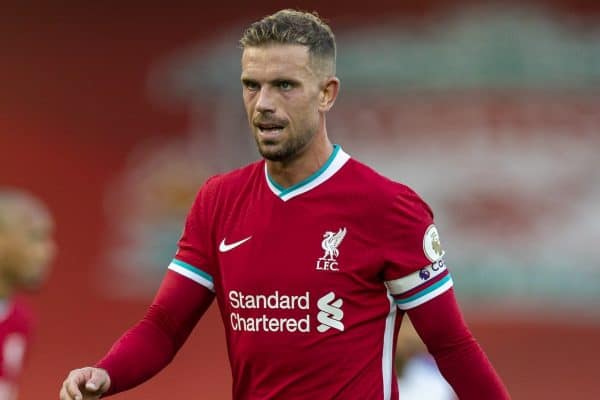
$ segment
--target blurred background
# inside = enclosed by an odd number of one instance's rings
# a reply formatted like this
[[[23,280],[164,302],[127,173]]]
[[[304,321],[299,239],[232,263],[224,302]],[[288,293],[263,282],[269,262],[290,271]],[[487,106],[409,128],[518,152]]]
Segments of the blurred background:
[[[597,364],[600,359],[600,170],[600,2],[591,0],[473,1],[428,0],[351,2],[332,0],[289,3],[285,5],[318,11],[329,22],[338,38],[338,74],[342,82],[341,96],[328,118],[330,137],[353,156],[416,189],[433,208],[461,303],[471,328],[516,399],[600,399]],[[3,5],[0,15],[0,185],[26,188],[46,202],[56,218],[59,253],[46,287],[29,299],[38,315],[36,339],[23,377],[20,400],[55,398],[68,370],[97,361],[121,333],[142,316],[174,252],[184,217],[198,187],[211,175],[257,159],[240,97],[238,38],[247,24],[282,7],[281,2],[261,0],[251,2],[109,2],[21,2]],[[173,363],[151,382],[114,398],[139,399],[189,398],[230,399],[230,376],[221,319],[213,305]]]

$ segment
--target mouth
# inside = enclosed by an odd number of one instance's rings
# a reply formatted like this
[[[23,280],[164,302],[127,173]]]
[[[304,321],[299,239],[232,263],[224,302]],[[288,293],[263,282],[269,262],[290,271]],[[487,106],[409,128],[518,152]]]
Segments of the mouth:
[[[284,131],[285,125],[278,123],[264,123],[255,123],[255,126],[258,130],[261,136],[268,137],[273,137],[278,136]]]

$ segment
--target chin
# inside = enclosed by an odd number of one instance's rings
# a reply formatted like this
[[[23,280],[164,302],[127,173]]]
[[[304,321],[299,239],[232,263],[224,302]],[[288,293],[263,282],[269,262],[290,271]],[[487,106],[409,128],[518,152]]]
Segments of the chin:
[[[33,279],[22,282],[19,288],[21,291],[26,292],[35,292],[39,291],[42,285],[43,281],[44,280],[38,279]]]
[[[285,161],[291,158],[291,155],[286,153],[284,149],[278,148],[274,148],[266,149],[260,146],[259,151],[262,157],[267,160],[272,161],[278,162]]]
[[[283,154],[283,150],[282,146],[272,143],[265,143],[257,140],[257,146],[259,152],[263,158],[272,161],[281,161],[281,157]]]
[[[46,273],[38,273],[33,274],[24,276],[20,279],[20,286],[23,290],[30,291],[36,291],[40,289],[44,282],[46,277]]]

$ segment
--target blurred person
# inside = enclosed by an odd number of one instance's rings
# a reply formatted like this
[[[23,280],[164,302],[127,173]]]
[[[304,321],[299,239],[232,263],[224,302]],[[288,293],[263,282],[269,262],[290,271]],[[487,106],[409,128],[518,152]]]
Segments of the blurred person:
[[[200,190],[187,217],[178,250],[145,317],[122,336],[96,365],[70,371],[59,392],[62,400],[96,399],[133,388],[155,375],[171,361],[215,297],[224,322],[233,381],[232,396],[236,399],[390,399],[399,397],[394,368],[395,339],[404,313],[408,314],[443,373],[461,399],[493,400],[510,398],[502,382],[466,326],[456,302],[449,273],[431,210],[410,188],[387,179],[353,158],[328,139],[325,120],[338,95],[340,83],[335,74],[335,40],[331,29],[315,14],[284,9],[250,25],[241,37],[242,95],[250,127],[263,160],[229,173],[210,178]]]
[[[398,385],[402,400],[456,400],[455,393],[441,374],[433,358],[420,338],[409,318],[407,317],[403,320],[398,336],[396,354],[396,367],[398,375]]]
[[[0,188],[0,400],[11,400],[17,398],[17,385],[32,332],[32,315],[29,309],[16,295],[19,291],[37,289],[44,280],[47,272],[47,267],[54,254],[54,243],[52,237],[53,222],[47,210],[39,200],[19,190]]]

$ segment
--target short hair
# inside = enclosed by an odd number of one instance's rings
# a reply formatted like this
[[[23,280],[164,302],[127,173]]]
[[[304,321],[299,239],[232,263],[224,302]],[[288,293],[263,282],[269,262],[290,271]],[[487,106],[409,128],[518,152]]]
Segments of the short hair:
[[[24,191],[14,188],[0,187],[0,230],[4,229],[9,220],[24,213],[30,214],[34,218],[51,219],[51,216],[47,208],[39,199]]]
[[[320,58],[331,62],[331,73],[335,74],[336,49],[335,38],[331,28],[320,18],[316,12],[306,12],[290,9],[284,9],[277,12],[251,24],[244,32],[239,42],[242,49],[275,43],[282,44],[295,44],[307,46],[310,56]]]

